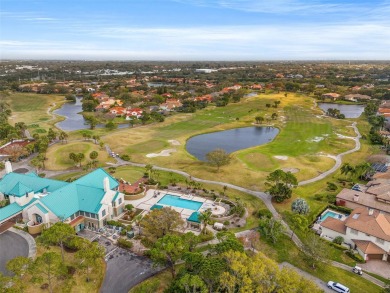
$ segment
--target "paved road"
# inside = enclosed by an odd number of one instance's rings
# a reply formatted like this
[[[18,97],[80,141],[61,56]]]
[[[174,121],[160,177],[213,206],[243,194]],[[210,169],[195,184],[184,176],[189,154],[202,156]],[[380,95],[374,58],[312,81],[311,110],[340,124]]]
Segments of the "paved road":
[[[316,277],[298,268],[287,262],[284,262],[278,265],[281,268],[289,268],[295,270],[297,273],[305,278],[310,280],[317,284],[317,286],[325,292],[328,293],[332,293],[336,292],[332,290],[327,287],[327,283]]]
[[[10,231],[6,231],[0,235],[0,272],[5,275],[11,275],[9,271],[6,270],[6,263],[10,260],[18,256],[23,256],[27,257],[29,253],[29,247],[27,241],[22,237],[17,234]]]

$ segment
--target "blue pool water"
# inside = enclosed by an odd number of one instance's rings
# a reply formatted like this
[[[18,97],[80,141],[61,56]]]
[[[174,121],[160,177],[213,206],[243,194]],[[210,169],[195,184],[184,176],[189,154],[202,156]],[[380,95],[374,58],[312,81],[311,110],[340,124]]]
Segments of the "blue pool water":
[[[329,210],[327,211],[322,215],[321,216],[321,221],[324,221],[326,218],[331,217],[338,219],[341,217],[339,217],[341,214],[336,213]]]
[[[201,202],[191,200],[183,199],[177,196],[167,194],[157,202],[159,203],[157,204],[162,204],[176,207],[188,209],[196,211],[201,207],[203,203]]]

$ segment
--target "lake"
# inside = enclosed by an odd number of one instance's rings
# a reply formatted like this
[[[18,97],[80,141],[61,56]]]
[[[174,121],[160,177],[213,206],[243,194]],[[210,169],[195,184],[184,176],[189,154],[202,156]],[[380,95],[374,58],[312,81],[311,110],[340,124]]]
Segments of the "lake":
[[[363,105],[349,105],[330,103],[318,103],[318,106],[326,113],[329,108],[337,109],[340,110],[340,113],[345,115],[346,118],[357,118],[363,113],[365,106]]]
[[[252,127],[238,128],[229,130],[210,133],[194,136],[189,139],[186,144],[186,150],[198,159],[202,161],[206,161],[206,154],[215,149],[219,148],[223,149],[229,153],[255,146],[258,146],[269,142],[273,140],[279,132],[279,128],[269,127],[257,127]]]
[[[55,124],[56,127],[64,131],[71,131],[85,129],[89,129],[90,127],[86,122],[82,114],[80,114],[82,111],[82,105],[81,98],[76,98],[76,102],[70,102],[66,103],[60,108],[52,112],[58,115],[65,117],[65,120],[62,121]],[[118,125],[118,128],[122,128],[129,127],[128,123]],[[98,124],[95,128],[102,128],[106,126],[103,124]]]

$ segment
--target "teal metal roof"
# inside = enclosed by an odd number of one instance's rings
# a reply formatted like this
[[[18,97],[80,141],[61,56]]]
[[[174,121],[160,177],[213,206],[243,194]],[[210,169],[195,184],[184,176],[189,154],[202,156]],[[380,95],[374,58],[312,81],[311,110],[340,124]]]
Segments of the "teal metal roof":
[[[35,206],[36,206],[45,214],[49,212],[39,203],[35,204]]]
[[[49,194],[38,200],[48,208],[44,208],[41,204],[37,203],[37,207],[46,214],[48,209],[52,211],[57,217],[65,219],[77,212],[82,211],[97,214],[101,207],[101,201],[105,195],[103,184],[104,177],[109,177],[110,188],[111,190],[115,188],[119,185],[117,181],[103,169],[98,169],[86,175],[71,183],[64,182],[50,179],[43,178],[30,174],[25,175],[23,174],[12,173],[6,174],[0,182],[0,192],[10,195],[13,190],[16,196],[23,196],[27,191],[41,192],[45,187]],[[3,217],[3,209],[0,209],[0,218]],[[16,204],[18,207],[19,212],[26,206],[20,207]],[[119,194],[118,192],[115,194],[114,201]],[[28,203],[30,204],[37,199],[33,199]]]
[[[12,194],[11,192],[15,186],[19,183],[25,186],[23,187],[29,189],[35,193],[40,192],[45,188],[48,192],[52,192],[70,183],[61,181],[50,179],[29,175],[14,173],[12,172],[7,174],[1,179],[0,184],[0,192],[4,194]],[[17,196],[21,196],[25,194],[19,195],[15,194]]]
[[[19,197],[25,195],[25,194],[34,191],[29,187],[25,186],[23,183],[19,182],[9,191],[10,196],[11,195],[14,195]]]
[[[189,218],[186,220],[189,221],[199,223],[200,223],[199,217],[199,213],[197,212],[193,212]]]
[[[99,188],[103,188],[103,181],[105,177],[109,177],[109,182],[110,188],[111,190],[117,187],[119,184],[112,176],[103,169],[102,168],[98,168],[92,172],[74,181],[77,184]]]
[[[23,207],[20,206],[15,202],[11,204],[4,207],[0,209],[0,222],[1,222],[6,219],[21,212],[23,208]]]
[[[149,209],[152,210],[157,209],[161,209],[165,207],[161,205],[156,204],[154,205]]]

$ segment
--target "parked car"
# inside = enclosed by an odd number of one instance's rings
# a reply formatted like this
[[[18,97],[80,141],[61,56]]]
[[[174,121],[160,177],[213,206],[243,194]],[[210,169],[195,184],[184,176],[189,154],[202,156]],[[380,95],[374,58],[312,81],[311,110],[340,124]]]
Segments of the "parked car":
[[[327,284],[328,288],[329,288],[337,292],[342,293],[348,293],[350,292],[349,288],[339,283],[333,282],[334,281],[329,281]]]
[[[353,267],[352,271],[357,274],[360,275],[362,275],[362,268],[361,268],[357,266],[356,266],[354,267]]]

